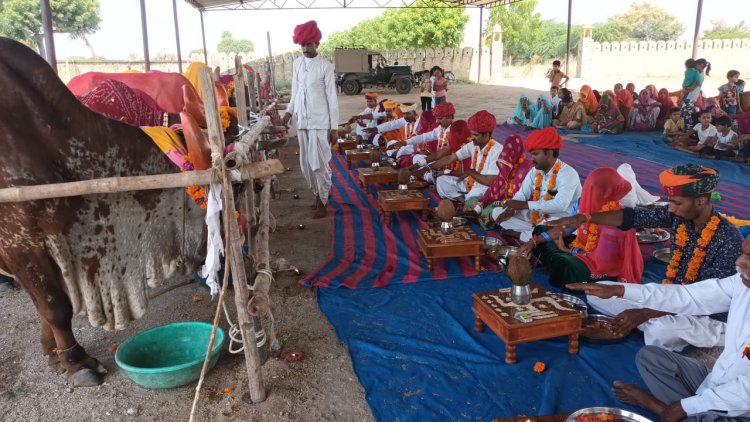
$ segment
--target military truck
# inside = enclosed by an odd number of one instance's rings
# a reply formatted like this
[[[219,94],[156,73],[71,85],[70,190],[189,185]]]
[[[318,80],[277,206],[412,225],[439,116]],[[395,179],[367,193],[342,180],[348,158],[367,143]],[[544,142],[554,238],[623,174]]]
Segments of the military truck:
[[[410,66],[387,64],[385,58],[378,52],[360,48],[352,49],[335,49],[334,54],[334,64],[338,85],[343,93],[347,95],[355,95],[361,93],[364,88],[395,88],[399,94],[408,94],[413,86],[413,74]]]

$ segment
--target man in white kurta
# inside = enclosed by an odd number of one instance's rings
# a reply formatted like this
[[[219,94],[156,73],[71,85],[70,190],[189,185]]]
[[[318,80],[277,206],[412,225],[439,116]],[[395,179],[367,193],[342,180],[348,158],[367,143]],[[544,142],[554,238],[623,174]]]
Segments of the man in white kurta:
[[[415,135],[416,129],[419,124],[419,117],[417,113],[417,104],[406,103],[397,105],[403,114],[403,117],[385,122],[375,126],[374,131],[376,131],[377,135],[373,143],[375,146],[379,146],[383,135],[388,132],[399,131],[398,137],[402,142]],[[390,156],[394,156],[396,151],[390,150],[386,152]],[[387,143],[393,145],[393,139]],[[395,157],[400,158],[400,154]]]
[[[378,119],[386,117],[387,113],[377,111],[379,94],[372,92],[365,93],[366,105],[365,109],[359,114],[351,117],[348,123],[357,123],[354,133],[356,136],[360,136],[363,140],[367,141],[370,136],[370,131],[367,130],[378,127]],[[361,122],[367,119],[367,123],[363,123]]]
[[[459,149],[455,153],[434,162],[434,166],[438,168],[447,166],[457,161],[471,159],[471,166],[463,172],[461,176],[447,175],[439,176],[436,181],[436,187],[439,195],[443,198],[455,200],[474,198],[482,196],[499,172],[497,162],[502,150],[502,145],[492,138],[492,132],[496,126],[496,118],[487,111],[483,110],[476,113],[468,119],[467,124],[473,139]]]
[[[579,176],[572,167],[557,158],[564,142],[554,127],[550,127],[532,132],[524,142],[525,149],[530,152],[535,168],[526,175],[520,188],[511,200],[505,201],[504,206],[494,209],[492,216],[503,229],[519,233],[521,242],[528,242],[531,238],[534,227],[547,221],[566,217],[571,215],[581,195],[582,188]]]
[[[613,390],[621,401],[639,406],[659,415],[662,421],[697,420],[701,421],[750,420],[750,300],[750,238],[746,238],[742,247],[742,253],[736,262],[737,274],[721,279],[710,279],[687,285],[653,283],[642,285],[623,283],[608,284],[596,283],[567,285],[570,289],[583,291],[589,296],[595,296],[604,299],[619,297],[638,304],[642,307],[683,315],[704,315],[728,312],[724,349],[711,370],[698,361],[656,346],[646,346],[637,354],[636,361],[640,373],[652,394],[647,393],[632,385],[616,381]]]
[[[330,141],[336,138],[339,115],[335,76],[332,64],[317,54],[321,34],[314,20],[295,27],[294,42],[302,46],[303,56],[294,60],[293,67],[291,98],[283,120],[285,124],[291,120],[296,128],[300,149],[300,165],[306,180],[316,198],[314,219],[325,217],[329,191],[332,183],[329,162],[331,158]]]
[[[428,164],[427,160],[428,150],[423,146],[431,142],[436,142],[435,152],[449,145],[450,127],[453,122],[455,113],[455,109],[452,103],[445,102],[440,104],[432,110],[433,115],[438,121],[438,126],[432,130],[421,134],[412,136],[406,140],[406,145],[400,148],[397,153],[398,157],[413,154],[412,163],[418,166],[425,166]],[[430,183],[434,182],[431,171],[423,175],[424,180]]]

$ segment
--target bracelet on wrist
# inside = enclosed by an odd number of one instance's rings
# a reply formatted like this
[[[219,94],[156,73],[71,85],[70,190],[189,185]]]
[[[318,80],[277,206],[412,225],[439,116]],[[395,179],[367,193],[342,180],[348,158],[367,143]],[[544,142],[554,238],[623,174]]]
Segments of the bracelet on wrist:
[[[550,235],[546,232],[542,232],[541,235],[546,241],[551,243],[552,241],[552,239]]]

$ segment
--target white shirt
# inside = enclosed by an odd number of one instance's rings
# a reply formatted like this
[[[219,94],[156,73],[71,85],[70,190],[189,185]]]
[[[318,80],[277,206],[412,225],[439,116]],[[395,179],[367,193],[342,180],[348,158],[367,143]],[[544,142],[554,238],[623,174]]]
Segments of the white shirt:
[[[497,163],[499,157],[504,147],[499,142],[495,142],[491,149],[489,143],[481,149],[477,146],[472,141],[461,147],[455,154],[459,160],[472,159],[472,169],[483,175],[495,175],[499,174],[499,170]],[[465,197],[472,197],[483,196],[488,187],[475,180],[470,190]],[[484,153],[487,153],[487,158],[483,160]],[[480,168],[484,160],[484,167]],[[473,158],[476,152],[476,159]],[[468,182],[468,178],[463,181]]]
[[[406,145],[418,145],[438,140],[440,140],[442,135],[443,142],[446,144],[442,146],[448,145],[448,139],[450,131],[450,127],[444,128],[439,125],[433,131],[424,133],[420,135],[416,135],[406,140]],[[442,147],[438,144],[438,148]]]
[[[750,344],[750,288],[744,285],[738,274],[722,279],[710,279],[687,285],[674,284],[670,285],[651,283],[642,285],[632,284],[623,284],[625,289],[623,298],[637,303],[643,307],[684,315],[709,315],[728,311],[724,349],[710,372],[697,390],[695,395],[681,400],[681,405],[689,417],[710,411],[726,412],[727,417],[750,417],[750,360],[741,356],[745,345]]]
[[[551,200],[544,200],[544,197],[547,192],[549,184],[549,180],[553,172],[552,170],[543,175],[540,191],[540,199],[536,201],[531,200],[534,190],[534,183],[536,179],[536,174],[543,172],[535,168],[528,172],[522,183],[521,187],[514,196],[512,200],[527,201],[529,210],[549,214],[548,220],[552,220],[569,216],[571,212],[581,195],[582,188],[579,176],[575,170],[570,166],[558,160],[562,164],[557,175],[555,186],[554,188],[557,192]]]
[[[703,145],[706,141],[708,137],[716,136],[718,132],[717,131],[715,126],[711,124],[704,130],[702,129],[702,125],[699,123],[692,128],[697,133],[699,141],[697,145]]]
[[[550,98],[550,100],[553,107],[553,116],[557,115],[559,111],[559,104],[561,103],[561,99],[559,96],[555,96]]]
[[[409,129],[405,135],[407,139],[413,136],[419,122],[419,118],[413,123],[407,122],[405,118],[401,118],[393,120],[383,123],[384,124],[377,125],[378,133],[383,133],[401,129],[402,128],[406,127]]]
[[[339,114],[335,76],[332,64],[319,55],[311,59],[303,56],[294,60],[291,93],[291,99],[286,111],[292,115],[292,119],[297,129],[311,129],[330,130],[338,127]]]
[[[716,135],[717,137],[717,142],[714,148],[722,151],[731,149],[728,146],[734,145],[734,138],[738,135],[730,129],[726,135],[723,135],[717,131]]]

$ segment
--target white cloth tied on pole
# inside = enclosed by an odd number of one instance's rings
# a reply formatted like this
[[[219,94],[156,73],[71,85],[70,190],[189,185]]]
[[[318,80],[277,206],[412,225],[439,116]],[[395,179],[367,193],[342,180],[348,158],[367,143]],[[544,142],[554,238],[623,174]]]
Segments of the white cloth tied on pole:
[[[201,269],[200,276],[206,279],[206,283],[210,290],[212,298],[219,292],[218,274],[221,267],[221,258],[224,254],[224,248],[221,236],[221,221],[220,216],[223,208],[222,201],[222,184],[210,184],[209,191],[207,196],[208,202],[206,220],[208,230],[207,241],[207,254],[204,266]],[[229,270],[226,267],[225,271]]]

